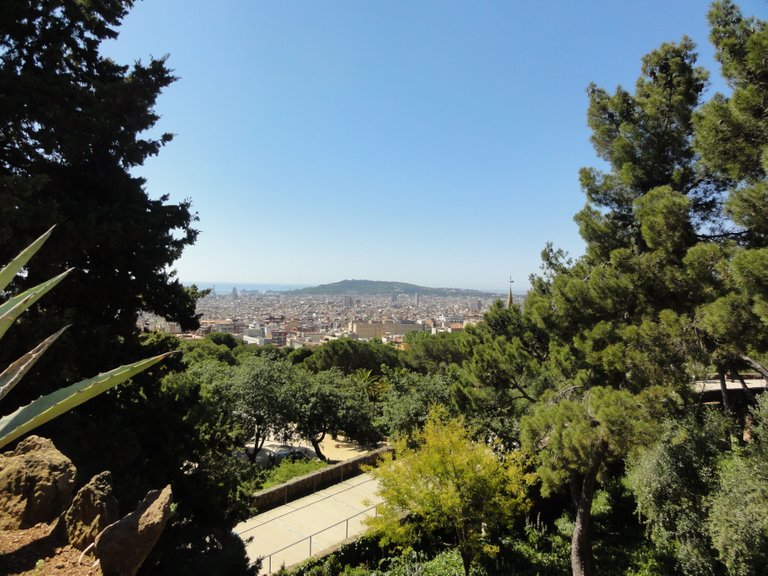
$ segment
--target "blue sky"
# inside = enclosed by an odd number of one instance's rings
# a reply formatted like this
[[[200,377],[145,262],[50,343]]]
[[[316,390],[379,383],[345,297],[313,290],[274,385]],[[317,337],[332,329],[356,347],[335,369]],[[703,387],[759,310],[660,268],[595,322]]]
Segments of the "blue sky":
[[[123,64],[163,54],[179,79],[158,100],[159,130],[175,133],[175,140],[136,172],[147,179],[147,191],[153,198],[168,193],[174,202],[190,197],[199,216],[200,237],[175,266],[182,281],[317,284],[349,278],[411,282],[416,284],[505,291],[510,273],[518,291],[525,289],[547,241],[577,257],[584,249],[572,217],[585,203],[576,178],[579,167],[599,165],[588,139],[586,86],[591,82],[612,90],[619,84],[632,88],[639,73],[641,57],[665,41],[678,41],[684,33],[697,42],[701,64],[710,70],[712,89],[723,89],[707,38],[706,2],[698,0],[577,1],[327,0],[264,1],[248,0],[163,0],[138,2],[123,23],[118,40],[104,45],[104,52]],[[768,6],[764,0],[739,3],[746,14],[767,18]]]

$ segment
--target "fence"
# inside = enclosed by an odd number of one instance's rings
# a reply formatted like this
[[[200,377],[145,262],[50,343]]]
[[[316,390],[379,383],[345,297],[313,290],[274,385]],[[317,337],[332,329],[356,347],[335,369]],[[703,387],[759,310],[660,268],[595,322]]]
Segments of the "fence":
[[[308,552],[306,558],[312,557],[313,551],[313,538],[325,533],[339,526],[344,525],[345,531],[344,540],[348,540],[350,536],[349,529],[349,522],[359,516],[368,514],[372,509],[374,518],[377,514],[377,505],[374,505],[343,520],[324,529],[310,535],[300,540],[273,552],[269,554],[262,559],[262,570],[265,562],[267,565],[267,570],[266,574],[273,574],[272,563],[273,557],[285,551],[308,542]],[[328,548],[324,547],[321,550]]]

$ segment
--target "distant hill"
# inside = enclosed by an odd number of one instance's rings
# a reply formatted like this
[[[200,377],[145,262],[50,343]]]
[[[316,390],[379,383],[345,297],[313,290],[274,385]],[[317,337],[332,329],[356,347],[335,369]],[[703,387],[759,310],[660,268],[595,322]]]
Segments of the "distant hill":
[[[494,296],[494,293],[471,290],[451,288],[434,288],[399,282],[360,280],[344,280],[339,282],[291,291],[292,294],[324,295],[356,295],[363,296],[400,294],[407,295],[418,294],[422,296],[453,296],[476,297],[487,297]]]

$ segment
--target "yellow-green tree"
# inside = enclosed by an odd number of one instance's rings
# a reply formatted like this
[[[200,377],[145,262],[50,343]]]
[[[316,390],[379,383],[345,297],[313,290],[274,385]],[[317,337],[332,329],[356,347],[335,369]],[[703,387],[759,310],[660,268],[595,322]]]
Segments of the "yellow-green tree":
[[[430,414],[423,430],[399,441],[395,447],[395,458],[390,458],[372,472],[379,482],[379,493],[385,501],[377,517],[370,520],[370,525],[380,531],[382,542],[410,547],[421,534],[437,540],[442,535],[452,535],[458,547],[467,576],[473,561],[483,554],[493,555],[498,550],[488,538],[495,526],[503,525],[529,509],[527,490],[536,480],[536,475],[528,471],[526,456],[521,452],[508,453],[502,462],[490,447],[472,440],[462,419],[447,419],[444,410],[435,409]]]

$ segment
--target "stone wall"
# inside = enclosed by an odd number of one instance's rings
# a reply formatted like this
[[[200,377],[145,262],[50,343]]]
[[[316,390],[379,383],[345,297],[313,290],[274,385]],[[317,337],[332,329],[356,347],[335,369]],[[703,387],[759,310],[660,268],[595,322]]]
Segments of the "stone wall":
[[[283,484],[258,492],[253,495],[252,503],[259,514],[285,504],[299,498],[313,493],[362,473],[362,467],[366,465],[371,466],[376,464],[383,454],[391,452],[392,448],[387,446],[351,459],[324,468],[300,477],[295,478]]]

